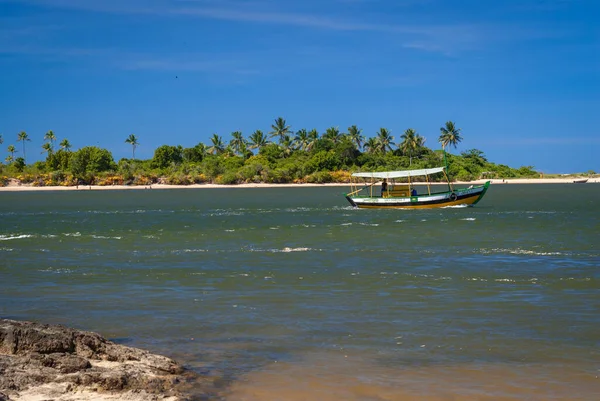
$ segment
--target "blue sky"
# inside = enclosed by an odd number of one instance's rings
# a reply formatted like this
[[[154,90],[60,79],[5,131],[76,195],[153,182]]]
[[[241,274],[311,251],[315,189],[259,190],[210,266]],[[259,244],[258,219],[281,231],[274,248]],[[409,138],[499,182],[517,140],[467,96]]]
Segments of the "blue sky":
[[[343,131],[353,123],[363,129],[363,135],[373,136],[380,127],[387,127],[398,140],[405,129],[412,128],[426,138],[428,147],[438,149],[439,128],[448,120],[454,120],[465,138],[454,153],[473,148],[481,149],[491,161],[517,167],[528,164],[548,174],[600,170],[600,134],[597,121],[600,111],[600,2],[593,0],[393,0],[246,0],[0,0],[0,132],[4,137],[0,158],[6,157],[6,145],[16,144],[17,133],[24,130],[30,135],[28,162],[40,159],[43,134],[51,128],[60,139],[67,137],[75,148],[94,144],[111,150],[116,159],[130,157],[131,147],[123,141],[131,132],[137,135],[141,144],[135,156],[150,158],[154,149],[162,144],[192,146],[216,133],[229,141],[231,132],[240,130],[247,138],[256,128],[268,132],[275,117],[283,116],[293,129],[338,127]]]

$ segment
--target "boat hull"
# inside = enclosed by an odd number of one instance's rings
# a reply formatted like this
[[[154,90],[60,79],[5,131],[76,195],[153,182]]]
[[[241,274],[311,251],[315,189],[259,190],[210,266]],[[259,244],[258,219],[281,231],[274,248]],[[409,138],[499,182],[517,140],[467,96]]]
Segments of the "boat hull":
[[[394,209],[425,209],[464,205],[471,206],[477,203],[483,197],[491,182],[488,181],[483,185],[465,189],[458,189],[451,192],[437,193],[429,195],[425,195],[406,197],[374,197],[346,196],[346,198],[352,206],[359,208]]]

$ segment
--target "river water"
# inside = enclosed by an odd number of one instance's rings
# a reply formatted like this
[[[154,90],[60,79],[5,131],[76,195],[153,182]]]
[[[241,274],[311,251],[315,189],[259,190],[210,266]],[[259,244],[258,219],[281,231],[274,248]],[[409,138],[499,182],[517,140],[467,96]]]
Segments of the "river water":
[[[600,185],[493,185],[476,207],[423,210],[353,210],[343,197],[344,187],[35,192],[0,192],[0,317],[62,324],[98,332],[114,341],[170,356],[221,384],[221,397],[229,401],[298,400],[598,400],[600,395]]]

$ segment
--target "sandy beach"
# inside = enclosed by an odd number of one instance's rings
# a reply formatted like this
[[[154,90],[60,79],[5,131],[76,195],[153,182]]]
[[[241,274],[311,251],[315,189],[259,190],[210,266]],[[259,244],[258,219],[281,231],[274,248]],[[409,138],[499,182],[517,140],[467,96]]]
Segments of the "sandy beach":
[[[222,189],[245,188],[270,188],[303,187],[319,187],[328,186],[347,187],[351,184],[345,183],[338,183],[316,184],[309,183],[299,184],[279,184],[257,183],[230,185],[208,184],[176,185],[159,184],[147,185],[122,185],[100,186],[94,185],[64,186],[34,186],[30,184],[16,184],[14,182],[4,187],[0,187],[0,191],[75,191],[98,190],[151,190],[174,189]],[[569,177],[571,178],[546,178],[524,179],[494,179],[490,180],[492,185],[519,184],[572,184],[577,178]],[[474,181],[458,181],[453,183],[453,185],[474,185],[483,184],[488,180],[476,180]],[[587,183],[600,183],[600,177],[589,178]],[[432,185],[446,185],[446,183],[432,183]],[[424,185],[423,182],[417,185]]]

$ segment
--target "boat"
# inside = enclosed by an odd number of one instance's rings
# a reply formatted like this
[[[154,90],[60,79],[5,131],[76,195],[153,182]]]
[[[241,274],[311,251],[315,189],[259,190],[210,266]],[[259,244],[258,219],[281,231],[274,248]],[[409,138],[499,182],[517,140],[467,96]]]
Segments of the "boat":
[[[573,180],[573,183],[577,183],[581,184],[583,183],[587,183],[588,179],[577,179]]]
[[[437,208],[451,206],[466,205],[471,206],[477,203],[482,199],[490,185],[490,180],[481,185],[472,185],[466,188],[454,188],[447,175],[445,166],[436,168],[420,169],[379,172],[358,172],[352,174],[353,180],[350,191],[344,196],[353,207],[362,208],[397,209],[395,208],[412,209]],[[430,176],[443,173],[447,187],[440,190],[438,183],[432,183]],[[422,193],[416,190],[418,186]]]

